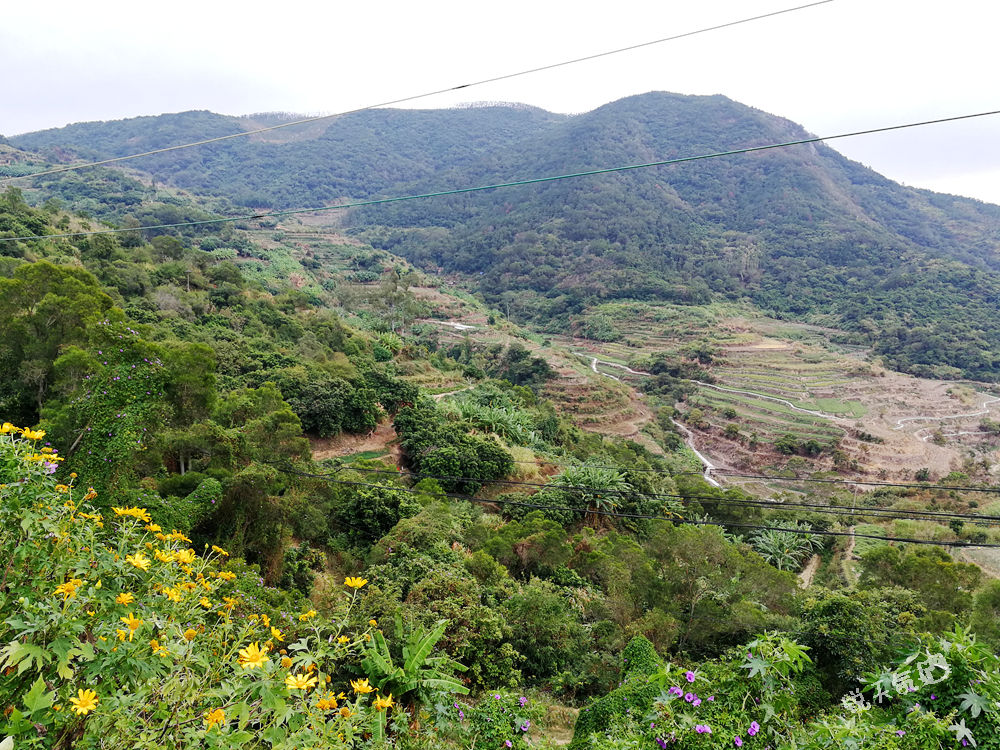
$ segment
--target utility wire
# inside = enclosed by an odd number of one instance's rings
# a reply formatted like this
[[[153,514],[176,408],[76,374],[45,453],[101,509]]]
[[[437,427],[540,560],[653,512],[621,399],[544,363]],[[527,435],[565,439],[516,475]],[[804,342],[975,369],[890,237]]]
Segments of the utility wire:
[[[770,475],[742,473],[723,469],[712,469],[712,474],[726,477],[755,479],[765,481],[841,484],[932,490],[995,493],[1000,493],[1000,486],[973,486],[943,485],[924,483],[915,483],[893,482],[858,479],[839,479],[800,477],[786,477]],[[642,473],[662,474],[672,476],[703,476],[705,471],[690,471],[672,472],[666,469],[649,469],[606,465],[561,463],[544,459],[534,460],[513,460],[517,464],[554,466],[565,468],[577,468],[584,466],[595,468]]]
[[[446,481],[462,481],[520,486],[538,489],[549,489],[572,492],[656,500],[665,499],[684,501],[696,500],[722,505],[742,506],[773,510],[792,509],[834,515],[879,517],[894,520],[938,520],[943,519],[976,521],[986,525],[1000,524],[1000,516],[994,516],[941,511],[863,507],[791,502],[774,502],[744,498],[729,498],[706,495],[631,492],[619,489],[572,485],[559,485],[504,479],[483,480],[471,477],[435,475],[413,472],[349,466],[342,466],[334,472],[323,474],[310,474],[315,477],[334,476],[344,471],[350,471]],[[282,465],[275,462],[264,462],[278,466]]]
[[[347,209],[437,197],[441,197],[590,176],[621,172],[770,150],[792,146],[809,144],[832,140],[989,116],[1000,114],[1000,110],[994,110],[882,127],[758,146],[637,164],[590,170],[559,175],[525,179],[495,184],[368,200],[329,206],[304,208],[273,212],[251,214],[232,217],[126,228],[0,238],[0,242],[6,242],[88,236],[208,225]]]
[[[639,49],[777,16],[829,3],[834,0],[821,0],[811,3],[703,28],[633,45],[572,59],[427,92],[408,96],[337,113],[306,118],[266,127],[143,152],[86,163],[51,169],[31,174],[7,178],[5,182],[60,173],[109,164],[263,133],[289,127],[321,121],[364,111],[401,104],[445,93],[506,80]]]
[[[866,538],[875,540],[952,547],[1000,548],[1000,544],[938,541],[873,535],[854,532],[840,532],[825,530],[804,530],[752,524],[697,520],[651,514],[614,512],[596,509],[584,509],[565,506],[555,506],[501,499],[483,499],[464,494],[444,492],[433,495],[463,500],[473,503],[491,505],[506,505],[545,510],[557,510],[581,514],[645,520],[660,520],[678,524],[713,526],[729,528],[738,528],[785,532],[802,535],[810,535]],[[278,468],[284,473],[319,479],[334,484],[372,488],[414,494],[428,494],[412,488],[395,487],[365,482],[335,479],[328,475]]]

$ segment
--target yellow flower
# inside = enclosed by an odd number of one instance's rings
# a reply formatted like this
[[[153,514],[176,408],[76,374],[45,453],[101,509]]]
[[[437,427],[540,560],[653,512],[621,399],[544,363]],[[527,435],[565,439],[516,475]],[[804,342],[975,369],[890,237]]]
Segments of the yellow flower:
[[[54,488],[55,491],[59,493],[67,493],[69,490],[69,486],[61,484],[57,484]]]
[[[76,472],[71,472],[70,474],[70,478],[72,479],[76,479],[78,475],[77,474]]]
[[[260,615],[260,620],[264,627],[271,627],[270,617],[266,614]]]
[[[387,697],[377,697],[373,704],[377,711],[382,711],[389,708],[391,708],[394,704],[391,692]]]
[[[126,555],[125,559],[126,562],[143,571],[149,571],[150,560],[144,556],[141,552],[138,552],[134,555]]]
[[[125,592],[117,595],[115,601],[119,604],[128,606],[130,604],[134,601],[134,597],[131,593]]]
[[[345,586],[355,589],[359,589],[366,585],[368,581],[361,577],[346,577],[344,582]]]
[[[150,641],[150,646],[152,650],[154,656],[161,656],[166,657],[168,653],[167,649],[159,644],[158,640],[154,639]]]
[[[179,551],[174,554],[174,560],[179,564],[186,565],[190,565],[194,563],[196,559],[196,554],[193,549],[188,549]]]
[[[143,508],[133,507],[128,507],[122,508],[113,506],[112,509],[117,516],[129,516],[134,517],[147,524],[151,523],[151,519],[147,510]]]
[[[143,619],[135,618],[130,611],[127,615],[120,618],[121,621],[126,624],[129,629],[129,640],[132,641],[135,630],[142,626],[144,622]]]
[[[349,642],[350,638],[346,636],[341,636],[336,640],[341,644],[345,644]]]
[[[95,588],[99,590],[100,589],[102,588],[102,582],[99,578],[95,584]]]
[[[369,625],[373,627],[377,627],[377,623],[378,624],[376,619],[373,618],[368,621]]]
[[[224,596],[223,599],[225,603],[227,609],[231,609],[236,606],[239,602],[239,600],[233,597]]]
[[[194,629],[190,628],[183,632],[183,637],[189,642],[194,640],[197,635],[197,633]]]
[[[368,679],[366,677],[365,679],[353,680],[350,683],[354,691],[359,694],[367,694],[374,691],[374,689],[369,683]]]
[[[223,724],[225,721],[225,714],[222,708],[217,708],[209,712],[206,712],[204,720],[206,727],[206,731],[211,730],[214,726]]]
[[[73,578],[66,582],[57,586],[54,593],[63,595],[65,601],[76,596],[76,591],[84,582],[78,578]]]
[[[347,719],[354,715],[354,711],[349,708],[345,706],[345,707],[341,708],[339,712],[342,718]]]
[[[318,683],[316,677],[303,674],[297,675],[289,675],[285,681],[286,687],[291,690],[307,690],[315,686]]]
[[[87,492],[82,499],[83,502],[89,501],[94,499],[99,495],[93,487],[89,487]]]
[[[292,659],[284,655],[281,660],[281,666],[286,669],[290,668],[292,664]]]
[[[272,637],[280,642],[284,642],[284,636],[278,628],[272,627],[271,626],[270,630]]]
[[[174,588],[167,587],[161,592],[170,600],[176,602],[180,602],[182,597],[180,591]]]
[[[212,605],[211,601],[205,597],[203,597],[199,600],[199,604],[206,609],[211,609]]]
[[[34,431],[27,428],[25,428],[21,431],[24,438],[32,441],[41,439],[46,435],[45,431],[39,430]]]
[[[147,531],[153,532],[153,533],[161,531],[163,529],[159,525],[154,523],[150,523],[145,527]]]
[[[269,659],[266,654],[266,651],[261,650],[258,642],[254,642],[247,647],[240,650],[238,660],[244,670],[248,670],[263,666]]]
[[[187,592],[190,592],[196,590],[197,586],[194,582],[186,581],[179,584],[179,588]]]
[[[314,617],[318,614],[315,610],[311,609],[304,613],[300,614],[298,619],[303,622],[307,621]]]
[[[218,573],[218,578],[228,581],[232,581],[236,578],[236,574],[230,571],[223,571]]]
[[[119,639],[119,640],[124,641],[128,633],[126,630],[122,629],[116,629],[116,633]]]
[[[0,434],[6,434],[18,431],[18,428],[17,428],[9,422],[4,422],[0,428]]]
[[[90,689],[78,689],[78,697],[71,697],[70,702],[72,705],[72,711],[81,716],[85,715],[96,708],[98,704],[98,700],[96,692]]]
[[[215,552],[224,556],[229,556],[229,553],[225,550],[215,545],[212,545],[211,549]]]
[[[177,541],[183,541],[189,543],[192,541],[182,533],[175,529],[171,533],[166,535],[166,539]]]
[[[329,710],[337,708],[338,704],[337,700],[333,697],[328,697],[330,698],[320,699],[317,703],[317,707],[321,710]]]

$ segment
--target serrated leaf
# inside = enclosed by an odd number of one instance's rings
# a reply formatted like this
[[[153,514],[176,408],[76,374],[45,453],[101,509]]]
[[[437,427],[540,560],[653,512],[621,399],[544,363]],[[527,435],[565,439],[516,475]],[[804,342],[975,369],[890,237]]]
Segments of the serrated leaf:
[[[238,720],[238,727],[241,731],[245,727],[249,720],[249,706],[245,703],[241,703],[236,706],[235,707]]]
[[[33,684],[31,688],[25,696],[23,702],[29,716],[41,710],[49,708],[53,703],[53,694],[48,692],[43,678],[39,676]]]
[[[960,707],[960,711],[970,711],[973,718],[977,718],[983,710],[989,708],[989,703],[988,699],[973,692],[965,692],[958,695],[962,700]]]

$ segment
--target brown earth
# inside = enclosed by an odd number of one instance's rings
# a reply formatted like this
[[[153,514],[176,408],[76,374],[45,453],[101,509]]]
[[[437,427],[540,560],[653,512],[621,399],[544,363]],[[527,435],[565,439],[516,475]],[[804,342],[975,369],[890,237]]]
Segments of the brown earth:
[[[330,458],[347,456],[365,452],[379,451],[388,453],[394,465],[401,467],[401,449],[396,441],[398,436],[393,428],[391,419],[385,419],[377,425],[373,432],[359,435],[344,433],[331,438],[317,438],[311,439],[313,458],[318,461]]]

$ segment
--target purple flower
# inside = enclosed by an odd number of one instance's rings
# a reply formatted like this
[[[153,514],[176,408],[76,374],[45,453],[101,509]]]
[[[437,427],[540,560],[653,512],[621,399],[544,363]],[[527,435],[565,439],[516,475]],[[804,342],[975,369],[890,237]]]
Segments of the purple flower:
[[[704,733],[711,734],[711,728],[707,725],[697,724],[695,727],[695,732],[702,734],[706,734]]]
[[[665,750],[667,746],[667,745],[666,741],[661,738],[656,738],[655,740],[661,749]]]
[[[692,693],[689,692],[684,695],[684,700],[690,703],[694,700],[696,696]]]
[[[519,699],[519,704],[522,708],[523,707],[527,704],[528,700],[525,696],[521,696]],[[390,550],[391,552],[391,547]]]
[[[904,730],[897,730],[896,732],[897,736],[903,737],[906,733]]]
[[[700,698],[696,697],[692,704],[695,707],[701,706],[700,705],[702,701]]]
[[[693,683],[695,680],[695,673],[692,671],[688,671],[684,674],[686,678],[689,683]]]
[[[673,695],[679,695],[677,696],[683,695],[684,691],[680,687],[674,686],[669,689],[669,693]]]
[[[493,697],[496,700],[498,700],[502,697],[498,694],[494,694]]]
[[[755,736],[760,730],[760,725],[755,721],[753,721],[750,726],[747,733],[751,736]]]
[[[520,728],[522,732],[527,732],[530,727],[530,722],[529,720],[525,720],[525,721],[521,726]]]
[[[512,744],[511,740],[506,740],[505,742],[505,746],[509,748],[513,747],[512,746]]]
[[[734,739],[734,743],[735,747],[742,747],[743,743],[743,741],[741,737],[737,735]]]

